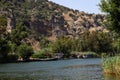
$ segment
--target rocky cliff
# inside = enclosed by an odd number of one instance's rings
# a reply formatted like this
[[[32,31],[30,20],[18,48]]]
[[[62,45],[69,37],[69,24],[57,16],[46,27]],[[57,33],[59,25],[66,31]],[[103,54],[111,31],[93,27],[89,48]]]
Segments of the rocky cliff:
[[[16,25],[14,24],[19,24],[19,22],[22,22],[29,28],[33,31],[45,36],[50,37],[58,37],[64,35],[72,37],[79,37],[85,30],[94,31],[98,31],[107,32],[107,31],[104,25],[103,26],[103,22],[105,22],[105,15],[99,14],[91,14],[83,12],[81,12],[77,10],[70,9],[66,7],[62,6],[50,1],[46,0],[4,0],[0,2],[1,5],[1,14],[3,14],[2,12],[5,12],[2,10],[6,10],[7,13],[7,10],[12,9],[12,13],[9,15],[13,14],[11,15],[15,15],[8,19],[8,23],[9,29],[13,29],[9,27],[11,26],[12,27]],[[15,20],[16,18],[16,21],[13,21],[13,19]],[[12,23],[10,22],[16,22],[14,23],[10,24]],[[10,5],[6,5],[6,3],[8,4]]]

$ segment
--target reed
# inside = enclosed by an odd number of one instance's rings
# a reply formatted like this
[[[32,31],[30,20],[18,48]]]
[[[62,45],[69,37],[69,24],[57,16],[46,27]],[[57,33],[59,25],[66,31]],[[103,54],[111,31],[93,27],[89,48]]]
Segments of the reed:
[[[111,74],[120,75],[120,56],[113,56],[115,57],[111,57],[103,58],[102,63],[103,70],[105,74]]]

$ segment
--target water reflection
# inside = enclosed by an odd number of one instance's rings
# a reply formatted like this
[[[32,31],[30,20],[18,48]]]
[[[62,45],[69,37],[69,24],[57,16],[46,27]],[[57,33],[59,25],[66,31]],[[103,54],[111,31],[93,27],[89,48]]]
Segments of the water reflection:
[[[104,78],[102,75],[101,63],[101,59],[75,59],[71,60],[64,60],[56,61],[40,62],[36,62],[22,63],[18,63],[4,64],[0,64],[0,80],[114,80],[112,79],[117,80],[117,79],[106,77]]]

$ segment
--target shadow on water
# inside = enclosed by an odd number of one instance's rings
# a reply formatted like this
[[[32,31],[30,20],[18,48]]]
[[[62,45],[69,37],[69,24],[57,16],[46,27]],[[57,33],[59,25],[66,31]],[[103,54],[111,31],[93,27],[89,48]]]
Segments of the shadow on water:
[[[0,80],[119,80],[114,77],[110,77],[106,76],[104,77],[102,73],[101,64],[101,59],[74,59],[70,60],[66,60],[54,61],[40,62],[36,62],[20,63],[16,63],[4,64],[0,64]]]

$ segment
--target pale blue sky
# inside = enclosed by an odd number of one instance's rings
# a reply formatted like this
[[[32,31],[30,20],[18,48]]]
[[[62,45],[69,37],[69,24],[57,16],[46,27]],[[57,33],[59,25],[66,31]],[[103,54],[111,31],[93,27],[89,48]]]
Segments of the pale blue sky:
[[[50,0],[48,1],[52,1],[59,4],[70,8],[79,10],[80,11],[84,11],[90,13],[97,13],[95,14],[101,13],[100,8],[99,10],[99,6],[96,6],[99,4],[100,0]]]

